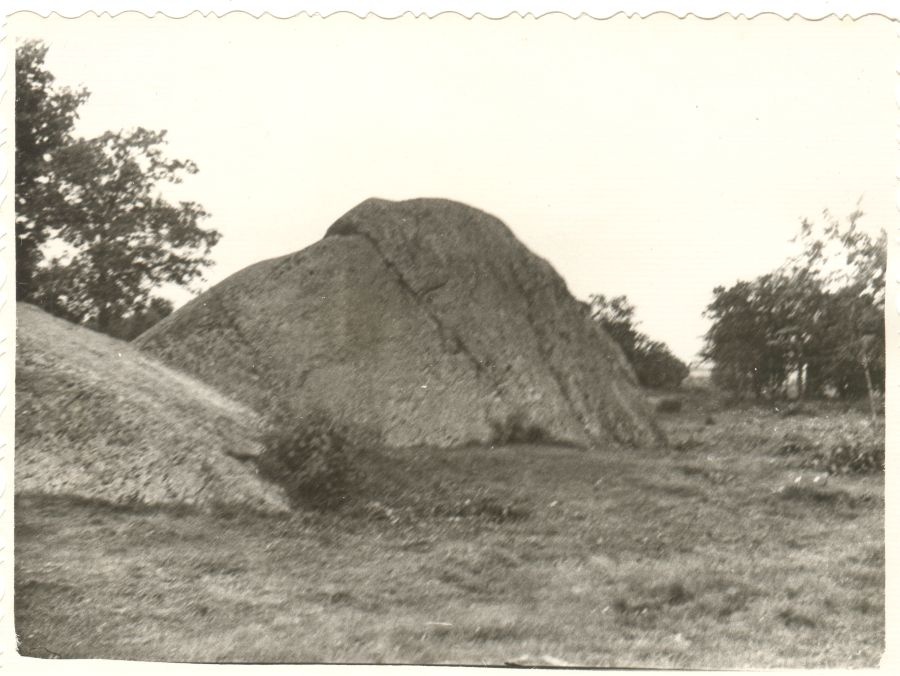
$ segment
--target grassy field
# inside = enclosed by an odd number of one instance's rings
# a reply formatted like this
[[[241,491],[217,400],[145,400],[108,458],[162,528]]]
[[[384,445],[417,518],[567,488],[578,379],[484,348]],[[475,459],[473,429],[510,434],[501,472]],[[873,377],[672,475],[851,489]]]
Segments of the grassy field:
[[[32,494],[16,498],[16,622],[22,654],[39,657],[91,657],[177,661],[523,664],[703,668],[876,666],[884,647],[884,475],[837,475],[815,483],[802,452],[787,453],[784,440],[801,436],[828,440],[865,426],[863,414],[832,409],[789,417],[761,408],[722,409],[704,398],[689,397],[685,410],[661,418],[673,443],[671,451],[585,450],[537,445],[427,453],[402,451],[374,459],[359,493],[336,513],[305,512],[277,518],[248,514],[129,508]]]

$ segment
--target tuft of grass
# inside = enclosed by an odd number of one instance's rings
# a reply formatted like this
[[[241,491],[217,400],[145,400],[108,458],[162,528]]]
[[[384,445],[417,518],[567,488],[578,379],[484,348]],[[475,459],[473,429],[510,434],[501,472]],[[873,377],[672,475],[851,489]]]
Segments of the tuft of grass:
[[[845,490],[824,488],[806,483],[791,483],[778,490],[776,494],[780,500],[797,502],[802,504],[827,506],[832,507],[840,505],[855,507],[866,498],[859,496],[855,496]]]
[[[722,485],[732,483],[737,478],[734,474],[720,470],[710,468],[696,465],[680,465],[677,469],[686,476],[691,477],[700,477],[713,484],[718,485]]]
[[[693,600],[695,596],[680,580],[672,582],[653,584],[648,587],[638,584],[632,588],[632,595],[619,595],[613,601],[611,606],[618,614],[631,617],[640,616],[658,612],[668,606],[678,606]]]
[[[703,446],[704,443],[698,435],[692,434],[672,440],[672,448],[678,451],[690,451]]]
[[[477,546],[453,546],[446,549],[442,560],[436,565],[429,567],[431,575],[442,583],[465,592],[491,598],[514,594],[521,599],[532,593],[532,582],[521,575],[522,562],[516,553],[497,545]]]
[[[797,611],[791,608],[787,608],[780,611],[777,615],[778,619],[786,626],[792,628],[814,628],[818,625],[815,620],[807,615]]]
[[[818,444],[802,434],[792,432],[786,434],[775,450],[777,455],[788,456],[796,456],[809,455],[813,451],[818,448]]]
[[[461,518],[480,518],[496,523],[502,523],[519,521],[529,518],[531,510],[523,504],[516,502],[510,502],[494,496],[484,495],[473,498],[465,498],[455,502],[434,504],[431,510],[432,515],[438,517]]]
[[[792,402],[781,407],[775,406],[775,412],[780,414],[781,417],[808,416],[815,415],[814,411],[809,407],[799,402]]]

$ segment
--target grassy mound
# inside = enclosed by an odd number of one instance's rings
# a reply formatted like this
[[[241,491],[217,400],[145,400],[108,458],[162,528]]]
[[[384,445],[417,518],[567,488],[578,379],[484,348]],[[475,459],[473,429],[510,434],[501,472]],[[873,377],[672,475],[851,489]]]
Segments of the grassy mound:
[[[64,494],[118,504],[242,505],[258,511],[283,511],[288,505],[280,490],[259,478],[251,458],[260,452],[256,415],[194,379],[163,366],[125,343],[52,317],[32,306],[20,303],[17,308],[16,403],[16,493]]]

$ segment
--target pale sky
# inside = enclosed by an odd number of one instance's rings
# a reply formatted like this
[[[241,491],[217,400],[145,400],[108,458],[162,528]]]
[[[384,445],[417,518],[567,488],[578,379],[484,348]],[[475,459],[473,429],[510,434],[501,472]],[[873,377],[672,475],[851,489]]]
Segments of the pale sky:
[[[433,20],[362,20],[342,14],[326,19],[253,19],[243,15],[175,20],[128,15],[116,18],[42,19],[28,13],[9,18],[9,36],[42,39],[51,46],[46,64],[62,85],[85,85],[93,94],[83,109],[78,131],[85,135],[138,126],[169,130],[169,155],[195,160],[201,171],[168,195],[200,202],[213,216],[205,223],[223,233],[206,286],[258,260],[293,252],[319,240],[331,222],[365,198],[445,197],[469,203],[501,218],[529,248],[552,263],[576,297],[626,294],[637,307],[643,330],[686,360],[694,359],[708,325],[701,315],[715,287],[767,272],[784,260],[802,217],[818,218],[824,208],[847,215],[862,195],[867,229],[895,227],[895,28],[885,19],[806,22],[766,16],[752,20],[636,19],[578,20],[556,15],[540,19],[468,20],[445,15]]]

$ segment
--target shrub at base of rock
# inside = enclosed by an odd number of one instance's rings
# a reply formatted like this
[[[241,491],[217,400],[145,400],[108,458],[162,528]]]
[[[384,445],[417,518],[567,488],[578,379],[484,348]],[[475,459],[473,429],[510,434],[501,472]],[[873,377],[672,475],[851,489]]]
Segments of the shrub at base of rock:
[[[656,405],[656,411],[659,413],[664,413],[668,414],[681,412],[682,408],[682,402],[680,399],[672,397],[667,397],[660,399]]]
[[[553,443],[554,441],[545,429],[527,420],[526,416],[520,412],[513,412],[501,421],[492,421],[491,425],[493,433],[492,444],[503,445],[517,443]]]
[[[272,418],[262,440],[264,449],[258,459],[259,472],[269,480],[281,486],[295,506],[333,509],[348,500],[362,478],[360,458],[362,454],[378,449],[380,441],[376,432],[363,426],[346,424],[321,409],[305,415],[298,415],[288,411],[281,411]]]

